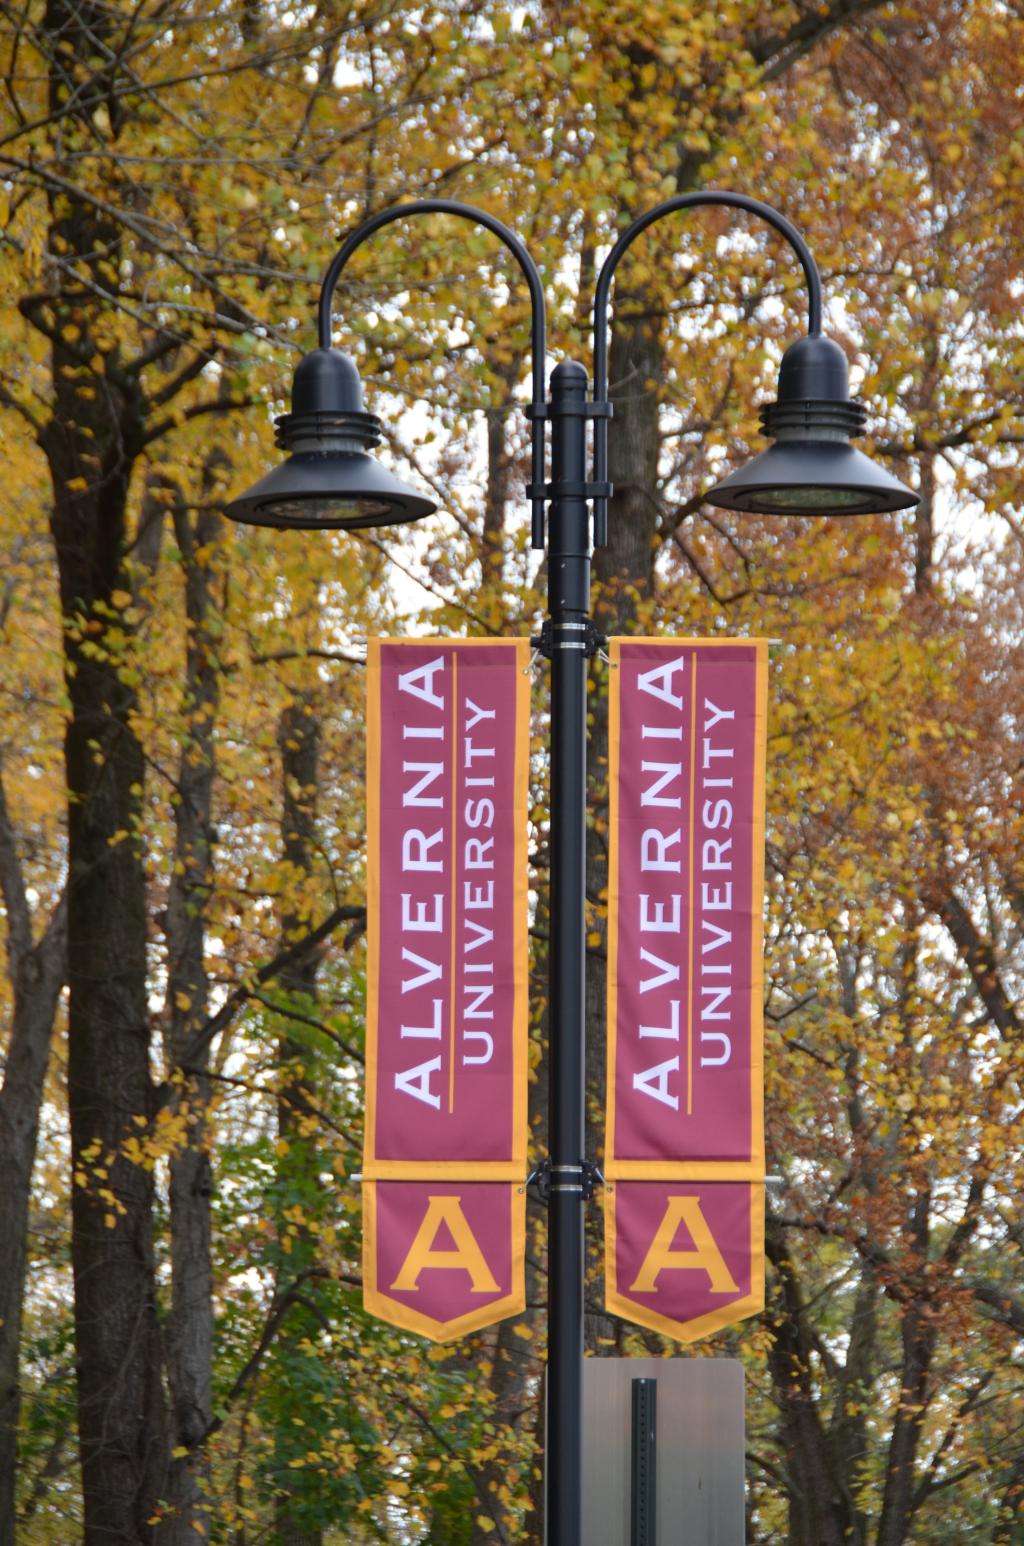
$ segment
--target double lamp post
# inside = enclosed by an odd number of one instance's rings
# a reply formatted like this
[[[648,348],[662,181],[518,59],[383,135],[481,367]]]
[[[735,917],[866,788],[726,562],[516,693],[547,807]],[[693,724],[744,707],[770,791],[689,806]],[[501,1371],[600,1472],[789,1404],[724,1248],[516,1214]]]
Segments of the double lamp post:
[[[303,357],[294,374],[291,412],[276,419],[277,442],[288,459],[225,509],[229,517],[243,523],[291,529],[363,529],[413,522],[434,512],[436,504],[399,480],[369,454],[381,439],[381,422],[364,411],[359,377],[349,357],[331,346],[334,289],[351,255],[373,234],[398,219],[443,214],[464,218],[496,234],[517,260],[531,296],[532,400],[527,410],[532,426],[532,547],[547,550],[548,608],[540,644],[551,665],[549,1167],[546,1538],[549,1546],[581,1546],[584,1199],[586,1191],[584,1043],[586,734],[587,662],[601,643],[590,614],[590,548],[606,542],[608,484],[608,302],[617,265],[639,234],[664,216],[699,206],[727,206],[757,216],[779,231],[797,254],[808,290],[808,330],[782,356],[776,401],[762,410],[763,428],[775,443],[704,494],[709,504],[744,513],[822,516],[894,511],[917,504],[917,496],[849,443],[864,425],[865,409],[849,398],[847,361],[841,348],[822,334],[822,286],[815,260],[798,231],[772,207],[739,193],[711,191],[677,196],[656,206],[623,231],[603,264],[594,294],[594,394],[582,364],[566,360],[555,367],[546,393],[546,322],[543,286],[537,267],[515,233],[485,211],[450,200],[428,199],[392,207],[368,219],[346,237],[325,274],[319,298],[319,347]],[[592,478],[587,475],[587,420],[594,420]],[[546,422],[551,421],[550,478],[546,478]]]

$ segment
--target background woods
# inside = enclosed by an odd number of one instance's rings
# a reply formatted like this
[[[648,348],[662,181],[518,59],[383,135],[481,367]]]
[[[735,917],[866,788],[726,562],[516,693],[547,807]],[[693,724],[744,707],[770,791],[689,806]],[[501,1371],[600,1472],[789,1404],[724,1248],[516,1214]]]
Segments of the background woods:
[[[0,1542],[175,1543],[537,1542],[544,1253],[538,1218],[525,1318],[444,1350],[367,1321],[359,1306],[359,1167],[363,1020],[363,641],[370,631],[528,632],[540,606],[523,520],[526,300],[492,240],[441,220],[399,223],[360,252],[338,293],[339,341],[358,355],[399,457],[449,511],[406,536],[300,537],[226,527],[219,505],[263,464],[295,351],[311,346],[315,286],[340,231],[387,203],[432,192],[480,202],[513,225],[546,269],[557,353],[586,357],[593,276],[619,222],[675,191],[718,184],[769,198],[801,226],[818,256],[880,454],[923,493],[916,516],[814,524],[701,511],[700,493],[731,457],[749,454],[783,343],[804,320],[791,257],[768,233],[718,212],[662,225],[635,247],[614,295],[611,542],[594,557],[604,631],[751,632],[776,638],[770,706],[768,984],[770,1203],[768,1312],[694,1350],[742,1355],[749,1375],[749,1541],[815,1546],[1016,1542],[1024,1529],[1021,1079],[1024,529],[1021,524],[1024,18],[1001,0],[764,4],[402,5],[3,0],[0,27],[0,405],[6,472],[0,494],[0,881],[7,969],[0,984]],[[597,667],[592,730],[590,1081],[595,1114],[602,1095],[605,726]],[[544,911],[535,913],[534,1133],[544,1144]],[[595,1257],[591,1351],[667,1350],[656,1337],[603,1316]],[[531,858],[538,886],[546,873],[545,768],[537,758]]]

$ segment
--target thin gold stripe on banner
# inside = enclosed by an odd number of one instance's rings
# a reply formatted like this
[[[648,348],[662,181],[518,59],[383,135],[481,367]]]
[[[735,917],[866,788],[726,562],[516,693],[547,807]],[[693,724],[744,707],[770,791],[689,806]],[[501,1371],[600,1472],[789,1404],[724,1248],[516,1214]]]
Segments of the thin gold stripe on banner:
[[[381,715],[382,684],[381,671],[381,639],[374,637],[368,640],[367,654],[367,913],[366,1040],[364,1174],[375,1153],[376,1117],[381,910],[380,883]]]
[[[399,1180],[460,1179],[484,1181],[513,1180],[522,1181],[524,1174],[523,1162],[517,1157],[509,1160],[475,1161],[447,1160],[365,1159],[363,1165],[363,1176],[369,1180]]]
[[[620,686],[621,682],[621,639],[612,637],[609,647],[609,743],[608,760],[609,782],[609,843],[607,907],[606,1056],[606,1173],[611,1174],[607,1162],[613,1162],[616,1150],[615,1129],[616,1103],[618,982],[619,890],[619,843],[618,839],[621,742]]]
[[[756,668],[755,771],[753,795],[752,878],[754,906],[751,934],[752,966],[751,983],[751,1108],[752,1116],[751,1155],[760,1161],[760,1174],[764,1174],[764,887],[766,836],[767,699],[769,649],[767,640],[759,639],[756,643]]]
[[[449,1048],[450,1064],[449,1073],[448,1112],[454,1113],[456,1048],[456,1004],[455,981],[457,952],[456,921],[459,844],[457,840],[458,780],[458,654],[453,652],[452,659],[452,792],[451,815],[452,838],[451,871],[451,906],[449,924],[451,938],[449,992],[450,1005]]]
[[[514,863],[515,877],[513,898],[515,937],[513,965],[515,992],[513,1035],[514,1078],[513,1083],[513,1155],[523,1175],[527,1164],[529,1035],[529,994],[528,921],[529,887],[528,802],[530,767],[530,640],[518,639],[514,641],[516,675],[514,804],[516,815],[514,834]]]
[[[751,1160],[701,1160],[633,1159],[606,1161],[603,1170],[608,1180],[718,1181],[759,1179],[764,1176],[764,1164],[762,1156],[756,1155]]]
[[[689,913],[687,987],[688,1001],[687,1062],[687,1115],[693,1115],[693,1045],[694,983],[695,845],[696,815],[695,811],[697,691],[697,654],[695,650],[691,656],[691,728],[690,761],[689,840]]]

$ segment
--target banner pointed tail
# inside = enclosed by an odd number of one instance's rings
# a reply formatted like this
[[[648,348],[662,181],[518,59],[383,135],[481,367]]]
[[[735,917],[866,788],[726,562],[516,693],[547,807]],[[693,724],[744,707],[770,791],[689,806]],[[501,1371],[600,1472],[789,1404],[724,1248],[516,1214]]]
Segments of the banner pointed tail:
[[[607,1113],[605,1171],[609,1186],[605,1204],[608,1308],[681,1340],[691,1340],[758,1311],[763,1303],[764,1142],[763,1121],[762,937],[767,654],[766,640],[613,639],[609,713],[610,852],[609,867]]]
[[[364,1152],[364,1302],[372,1314],[437,1340],[449,1340],[523,1308],[528,1049],[527,962],[527,782],[529,762],[529,647],[526,640],[370,639],[368,654],[368,932],[366,1122]]]
[[[525,1309],[525,1185],[497,1182],[389,1181],[364,1183],[364,1306],[376,1317],[439,1342],[453,1340]]]
[[[764,1190],[762,1182],[690,1182],[622,1181],[609,1184],[604,1195],[606,1306],[612,1312],[683,1342],[695,1341],[764,1309]]]

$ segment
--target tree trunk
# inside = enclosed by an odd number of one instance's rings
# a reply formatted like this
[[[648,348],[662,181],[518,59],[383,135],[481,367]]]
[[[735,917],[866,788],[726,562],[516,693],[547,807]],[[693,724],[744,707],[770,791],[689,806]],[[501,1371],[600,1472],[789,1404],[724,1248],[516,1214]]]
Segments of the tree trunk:
[[[142,444],[143,409],[137,381],[121,372],[114,355],[99,353],[85,291],[59,277],[73,261],[89,267],[117,261],[120,234],[115,222],[71,194],[51,195],[49,243],[56,287],[32,312],[32,320],[51,340],[52,417],[39,435],[53,482],[51,528],[58,562],[69,711],[65,740],[68,828],[69,1105],[73,1170],[72,1243],[85,1546],[140,1546],[153,1540],[152,1523],[166,1480],[166,1438],[152,1240],[153,1174],[122,1155],[123,1140],[150,1110],[146,895],[141,834],[144,757],[132,723],[137,699],[123,661],[130,628],[117,598],[131,589],[125,564],[126,510],[130,473]],[[48,0],[45,28],[52,41],[51,112],[65,115],[61,144],[70,154],[90,127],[68,111],[70,85],[63,58],[94,56],[109,27],[109,13],[96,4]],[[92,361],[105,360],[105,391],[95,391]]]
[[[495,393],[496,400],[488,410],[486,417],[487,449],[487,475],[484,501],[480,556],[483,581],[478,601],[485,617],[495,629],[500,630],[505,620],[506,607],[504,594],[507,508],[513,464],[507,445],[508,418],[513,402],[514,385],[521,375],[523,360],[518,351],[506,363],[489,362],[498,377],[499,385]]]
[[[915,1469],[928,1396],[928,1379],[935,1342],[935,1334],[919,1304],[907,1308],[902,1324],[903,1362],[901,1376],[900,1403],[890,1441],[881,1515],[877,1535],[877,1546],[902,1546],[909,1539],[916,1485]]]
[[[321,730],[314,692],[297,690],[279,718],[278,737],[282,777],[282,854],[287,866],[285,885],[301,886],[314,872]],[[281,1160],[280,1181],[292,1188],[298,1183],[314,1197],[318,1188],[318,1163],[314,1137],[301,1129],[302,1113],[308,1106],[306,1094],[316,1083],[313,1051],[284,1032],[278,1040],[282,1079],[277,1106],[278,1135],[288,1147]],[[283,1492],[274,1501],[277,1546],[321,1546],[324,1531],[317,1525],[304,1521],[302,1494]],[[308,1014],[315,1004],[320,952],[311,952],[279,977],[282,1004]],[[277,1340],[278,1367],[308,1357],[301,1344],[318,1333],[317,1321],[307,1310],[296,1306]],[[289,1277],[309,1265],[315,1250],[315,1238],[301,1230],[292,1237],[290,1251],[281,1259]],[[289,900],[282,910],[281,926],[285,944],[302,935],[310,924],[300,904]],[[290,1476],[286,1460],[277,1469],[282,1479]],[[285,1287],[279,1278],[279,1293]]]
[[[775,1269],[778,1301],[771,1319],[773,1339],[768,1361],[781,1419],[782,1439],[790,1481],[789,1502],[789,1528],[787,1546],[845,1546],[856,1537],[847,1501],[833,1474],[829,1447],[818,1407],[814,1385],[806,1308],[795,1266],[790,1256],[780,1227],[769,1221],[766,1232],[766,1252]]]
[[[902,1363],[900,1374],[900,1399],[889,1444],[882,1506],[877,1535],[877,1546],[902,1546],[908,1538],[914,1511],[916,1487],[915,1469],[929,1397],[929,1379],[937,1334],[936,1322],[919,1284],[913,1300],[905,1305],[901,1323]],[[925,1263],[929,1253],[931,1192],[929,1187],[924,1187],[917,1198],[906,1228],[906,1246],[915,1261]]]
[[[0,777],[0,884],[7,916],[7,948],[13,992],[13,1014],[0,1098],[0,1242],[4,1243],[0,1255],[0,1546],[14,1546],[17,1463],[17,1437],[20,1402],[19,1360],[32,1175],[36,1151],[40,1111],[58,1000],[66,975],[66,915],[61,900],[40,940],[33,943],[28,903],[2,783]]]
[[[844,1495],[851,1522],[848,1546],[868,1546],[869,1517],[860,1500],[864,1497],[862,1482],[869,1458],[868,1416],[875,1398],[875,1377],[878,1289],[872,1271],[864,1267],[849,1328],[849,1342],[844,1366],[837,1382],[836,1396],[828,1433],[833,1472]]]
[[[172,1297],[168,1363],[171,1398],[172,1449],[187,1451],[172,1460],[168,1488],[169,1518],[161,1533],[161,1546],[193,1546],[198,1536],[209,1532],[204,1440],[212,1419],[213,1293],[210,1241],[211,1168],[206,1119],[210,1095],[205,1053],[198,1067],[180,1068],[191,1038],[207,1017],[209,995],[205,959],[205,909],[213,881],[212,800],[215,771],[214,729],[221,690],[216,644],[219,616],[213,593],[217,572],[210,558],[223,521],[214,511],[200,511],[193,525],[180,505],[175,511],[175,535],[184,571],[187,631],[184,715],[187,720],[177,775],[179,800],[175,810],[175,865],[168,894],[165,928],[168,956],[165,1038],[174,1107],[189,1118],[183,1141],[170,1160],[170,1205]]]
[[[152,1241],[153,1174],[123,1156],[122,1145],[136,1118],[149,1116],[152,1097],[146,991],[146,903],[140,830],[144,761],[131,724],[135,696],[120,679],[114,661],[85,655],[69,629],[67,683],[71,704],[65,751],[69,812],[68,944],[69,1022],[68,1090],[74,1175],[72,1225],[79,1420],[86,1546],[138,1546],[153,1539],[152,1519],[164,1487],[166,1447]],[[65,459],[53,453],[57,502],[54,530],[61,565],[62,597],[67,615],[80,606],[91,622],[93,602],[108,601],[117,584],[124,502],[106,490],[89,505],[64,498]]]

